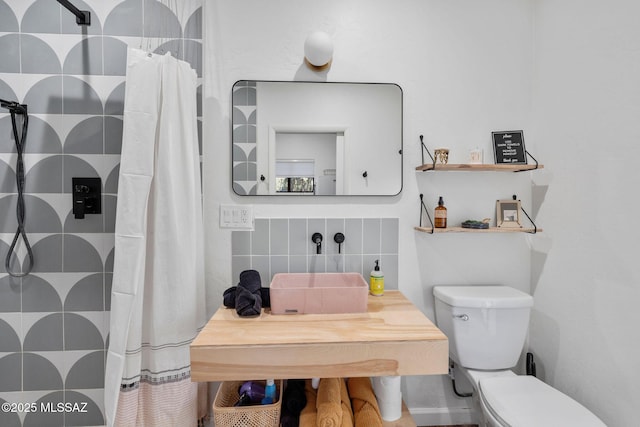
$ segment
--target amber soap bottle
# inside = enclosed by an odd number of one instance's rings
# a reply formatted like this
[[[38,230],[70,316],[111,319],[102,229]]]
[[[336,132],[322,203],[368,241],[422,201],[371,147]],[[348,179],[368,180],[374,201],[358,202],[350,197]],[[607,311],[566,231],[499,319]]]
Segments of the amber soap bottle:
[[[443,197],[441,195],[439,198],[438,205],[435,209],[434,220],[434,224],[435,228],[447,228],[447,209],[444,205]]]

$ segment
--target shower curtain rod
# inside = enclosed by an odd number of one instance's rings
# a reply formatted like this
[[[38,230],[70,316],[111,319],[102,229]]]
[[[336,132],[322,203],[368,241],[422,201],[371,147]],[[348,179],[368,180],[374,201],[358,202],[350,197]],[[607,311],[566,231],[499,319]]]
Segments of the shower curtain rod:
[[[57,0],[60,4],[76,16],[76,23],[79,25],[85,25],[87,26],[91,24],[90,11],[82,11],[73,5],[70,1],[66,0]]]

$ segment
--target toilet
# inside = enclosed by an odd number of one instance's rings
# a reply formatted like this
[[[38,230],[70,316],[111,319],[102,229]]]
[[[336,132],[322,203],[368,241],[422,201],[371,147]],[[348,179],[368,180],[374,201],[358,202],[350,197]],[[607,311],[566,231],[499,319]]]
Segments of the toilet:
[[[449,339],[450,357],[472,384],[474,388],[474,400],[480,408],[481,427],[555,427],[579,426],[584,427],[607,427],[600,419],[579,403],[533,376],[527,375],[517,375],[511,370],[517,363],[525,343],[533,297],[508,286],[473,286],[435,286],[433,290],[435,301],[436,323]]]

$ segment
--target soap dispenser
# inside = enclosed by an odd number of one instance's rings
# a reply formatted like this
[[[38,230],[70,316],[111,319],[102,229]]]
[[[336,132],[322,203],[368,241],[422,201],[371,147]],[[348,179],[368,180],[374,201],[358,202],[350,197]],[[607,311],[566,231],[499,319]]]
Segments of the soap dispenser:
[[[447,209],[444,205],[443,197],[441,195],[439,198],[438,205],[435,209],[434,219],[435,221],[435,228],[447,228]]]
[[[374,269],[370,272],[370,291],[371,295],[376,296],[382,296],[384,293],[384,273],[380,270],[379,261],[380,260],[376,260]]]

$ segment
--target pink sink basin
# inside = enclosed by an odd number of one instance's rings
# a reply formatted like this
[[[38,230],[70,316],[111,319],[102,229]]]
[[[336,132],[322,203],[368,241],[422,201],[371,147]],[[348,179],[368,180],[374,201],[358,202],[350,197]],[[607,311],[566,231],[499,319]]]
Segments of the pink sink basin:
[[[358,313],[367,311],[368,285],[360,273],[279,273],[274,275],[270,285],[271,313],[276,314],[319,314]]]

